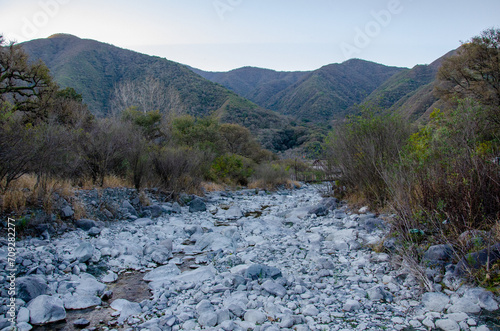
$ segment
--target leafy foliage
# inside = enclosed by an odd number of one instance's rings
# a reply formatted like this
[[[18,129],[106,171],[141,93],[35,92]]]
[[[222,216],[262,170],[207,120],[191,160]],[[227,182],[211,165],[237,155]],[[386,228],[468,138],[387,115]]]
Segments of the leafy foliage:
[[[494,112],[490,114],[493,120],[500,124],[500,118],[498,115],[498,109],[500,106],[500,29],[489,29],[484,31],[481,35],[473,38],[467,43],[463,44],[455,56],[450,57],[444,62],[438,73],[439,85],[437,89],[438,93],[449,100],[470,98],[478,101],[484,106],[493,108]]]
[[[499,148],[497,134],[486,122],[485,110],[474,101],[466,100],[460,102],[456,110],[445,113],[435,111],[429,124],[411,136],[407,143],[398,168],[399,170],[392,179],[391,185],[399,198],[395,201],[401,214],[410,220],[414,214],[424,212],[428,219],[432,219],[452,225],[454,229],[464,231],[470,228],[481,228],[486,225],[485,221],[495,219],[500,208],[500,188],[497,167],[492,161]]]
[[[33,63],[29,63],[27,55],[20,46],[13,43],[6,45],[4,38],[0,34],[0,106],[8,102],[13,106],[12,111],[22,111],[26,122],[33,122],[46,119],[49,116],[47,111],[50,106],[51,99],[57,88],[50,75],[47,67],[40,61]]]
[[[408,124],[397,115],[386,113],[378,114],[374,110],[365,109],[360,116],[351,117],[342,125],[334,129],[327,140],[326,149],[327,157],[331,167],[340,171],[343,184],[348,186],[352,192],[356,191],[361,193],[365,201],[373,206],[383,206],[390,198],[390,191],[385,179],[384,171],[387,167],[398,159],[401,150],[410,132]]]
[[[211,169],[211,173],[214,178],[218,178],[229,183],[234,183],[242,185],[248,185],[248,179],[252,174],[254,172],[252,160],[239,155],[231,154],[225,154],[216,158],[212,164]]]

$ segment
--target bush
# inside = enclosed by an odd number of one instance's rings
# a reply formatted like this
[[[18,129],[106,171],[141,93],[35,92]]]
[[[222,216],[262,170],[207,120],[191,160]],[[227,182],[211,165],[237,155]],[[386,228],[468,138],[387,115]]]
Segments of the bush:
[[[129,133],[129,129],[121,123],[112,119],[104,119],[96,122],[90,131],[82,133],[78,140],[81,155],[85,170],[89,174],[92,179],[93,183],[103,187],[105,175],[123,172],[125,167],[125,154],[127,144],[125,138]]]
[[[19,121],[11,120],[10,119],[4,122],[0,121],[0,192],[5,192],[13,181],[30,172],[32,164],[36,160],[36,156],[32,147],[30,136],[34,129],[23,126]]]
[[[172,133],[175,142],[179,145],[186,146],[220,154],[222,150],[223,143],[222,145],[219,129],[220,125],[217,119],[212,117],[200,118],[196,118],[186,115],[174,119],[172,123]]]
[[[217,180],[217,179],[227,183],[230,184],[248,185],[248,179],[254,171],[254,162],[251,160],[242,156],[233,154],[226,154],[216,158],[212,164],[211,169],[211,174],[213,179]]]
[[[407,122],[399,116],[387,113],[379,114],[369,110],[364,110],[360,116],[349,118],[346,122],[334,129],[327,139],[325,148],[326,158],[328,162],[328,168],[335,169],[341,174],[342,181],[341,186],[346,186],[351,194],[357,194],[361,201],[373,207],[383,207],[391,198],[391,193],[386,181],[385,174],[387,167],[396,162],[406,139],[410,134],[410,128]]]
[[[278,188],[280,186],[287,186],[291,185],[290,174],[287,166],[282,164],[274,163],[264,163],[257,166],[254,173],[251,178],[253,180],[249,186],[252,188],[261,188],[271,190]]]
[[[187,192],[191,191],[195,192],[199,190],[202,181],[204,164],[211,157],[203,152],[185,147],[164,147],[152,154],[152,163],[161,188],[177,193],[182,191]]]
[[[492,125],[486,120],[485,111],[476,103],[462,100],[457,109],[447,113],[436,111],[431,115],[431,123],[410,137],[401,155],[401,159],[388,177],[394,194],[394,205],[401,218],[411,222],[406,226],[414,228],[426,226],[425,222],[432,222],[433,231],[441,230],[454,236],[470,229],[485,229],[499,216],[500,206],[500,180],[499,165],[494,161],[500,146]]]

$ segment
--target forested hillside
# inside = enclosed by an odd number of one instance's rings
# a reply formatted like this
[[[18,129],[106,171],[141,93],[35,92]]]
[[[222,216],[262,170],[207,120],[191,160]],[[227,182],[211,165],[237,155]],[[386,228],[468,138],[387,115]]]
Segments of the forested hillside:
[[[72,35],[58,34],[45,39],[32,40],[21,45],[32,61],[40,59],[46,64],[55,80],[62,88],[71,87],[83,96],[83,102],[87,104],[92,113],[98,116],[107,116],[114,112],[120,112],[129,107],[144,105],[142,111],[158,110],[162,113],[187,114],[198,116],[217,115],[224,121],[239,123],[253,129],[281,127],[286,121],[276,114],[254,104],[232,92],[197,75],[183,65],[161,58],[142,54],[92,40],[81,39]]]
[[[404,70],[403,68],[391,67],[357,59],[353,59],[340,64],[330,64],[311,72],[278,72],[257,68],[243,68],[224,73],[214,73],[194,71],[215,82],[219,83],[263,107],[288,115],[295,119],[316,122],[322,122],[341,118],[349,113],[354,105],[362,103],[366,97],[392,76]]]

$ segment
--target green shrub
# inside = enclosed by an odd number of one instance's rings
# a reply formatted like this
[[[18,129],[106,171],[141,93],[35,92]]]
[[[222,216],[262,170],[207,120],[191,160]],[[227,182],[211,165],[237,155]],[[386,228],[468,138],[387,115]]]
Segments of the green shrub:
[[[497,165],[493,161],[499,146],[494,127],[486,119],[484,110],[476,103],[465,100],[454,110],[447,113],[436,111],[432,114],[430,123],[409,138],[396,167],[392,169],[389,177],[390,185],[394,193],[394,204],[401,217],[414,221],[410,226],[417,226],[416,222],[423,219],[433,221],[433,227],[439,228],[446,233],[454,235],[470,229],[486,228],[490,222],[497,218],[500,208],[500,176]],[[414,217],[423,213],[425,217]]]
[[[243,185],[248,185],[248,178],[253,174],[254,170],[254,162],[251,160],[242,156],[234,154],[224,154],[224,155],[217,157],[212,164],[211,169],[211,175],[214,180],[220,180],[231,184],[233,183]]]
[[[409,124],[399,116],[387,113],[379,114],[369,110],[364,110],[360,116],[352,117],[340,126],[336,127],[326,140],[325,152],[328,163],[328,168],[335,169],[341,174],[342,184],[346,186],[351,193],[361,198],[362,202],[375,207],[382,207],[391,199],[391,193],[386,181],[386,169],[398,160],[400,152],[410,132]]]

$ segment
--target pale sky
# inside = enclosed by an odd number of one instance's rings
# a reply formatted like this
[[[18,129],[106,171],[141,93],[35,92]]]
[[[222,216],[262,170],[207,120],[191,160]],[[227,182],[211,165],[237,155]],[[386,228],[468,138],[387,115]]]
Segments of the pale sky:
[[[489,27],[500,27],[500,0],[455,1],[429,0],[143,0],[0,0],[0,31],[7,39],[19,42],[46,37],[56,33],[68,33],[83,38],[96,40],[143,53],[162,57],[208,71],[225,71],[245,66],[253,66],[283,71],[312,70],[331,63],[340,63],[350,58],[359,58],[393,66],[412,67],[417,64],[428,64]]]

